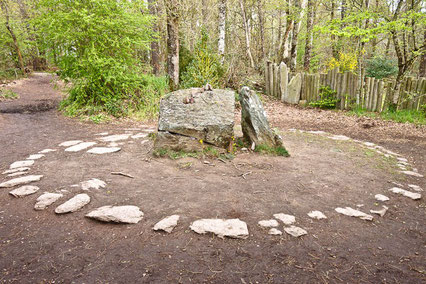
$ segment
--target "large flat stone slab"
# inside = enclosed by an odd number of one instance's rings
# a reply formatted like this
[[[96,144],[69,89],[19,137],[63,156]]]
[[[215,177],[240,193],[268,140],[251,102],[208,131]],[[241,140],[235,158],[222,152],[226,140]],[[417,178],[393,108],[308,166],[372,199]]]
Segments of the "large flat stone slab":
[[[105,222],[126,223],[131,224],[135,224],[139,222],[139,221],[143,219],[144,213],[136,206],[127,205],[125,206],[104,206],[96,209],[87,214],[86,217],[94,219]]]
[[[55,213],[60,214],[69,213],[74,212],[80,209],[86,205],[90,202],[90,198],[89,195],[85,194],[78,194],[61,205],[60,205],[55,209]]]
[[[28,167],[33,165],[35,161],[33,160],[25,160],[23,161],[17,161],[13,163],[10,165],[10,169],[14,169],[24,167]]]
[[[68,147],[76,145],[81,143],[84,141],[78,140],[69,140],[71,141],[66,141],[59,144],[59,146],[64,147]]]
[[[88,190],[92,189],[96,189],[96,190],[101,188],[105,188],[106,187],[106,183],[100,179],[92,178],[92,179],[82,182],[81,181],[81,186],[82,190],[88,191]]]
[[[300,237],[307,234],[307,231],[299,227],[295,226],[291,226],[291,227],[284,228],[284,231],[288,234],[294,237]]]
[[[57,193],[51,193],[47,192],[43,194],[36,199],[36,203],[34,207],[35,210],[43,210],[54,203],[63,196],[63,194]]]
[[[4,174],[10,174],[18,172],[25,172],[31,169],[28,167],[20,167],[18,168],[10,169],[3,172],[1,173]]]
[[[213,233],[221,238],[227,237],[234,238],[239,238],[243,239],[247,238],[249,234],[248,229],[246,223],[238,219],[201,219],[195,221],[191,224],[190,229],[199,234]]]
[[[167,95],[161,100],[158,131],[170,133],[193,138],[216,146],[226,148],[231,143],[233,135],[235,98],[235,92],[226,90],[204,90],[200,88],[193,88],[195,89],[179,90],[171,93]]]
[[[95,145],[96,144],[98,143],[94,142],[83,142],[78,144],[65,149],[66,152],[77,152],[86,149]]]
[[[153,230],[158,231],[160,230],[169,233],[171,233],[175,226],[177,226],[178,221],[180,217],[179,215],[172,215],[163,219],[154,225]]]
[[[39,189],[39,187],[30,185],[26,185],[15,189],[9,192],[12,196],[17,197],[22,197],[36,193]]]
[[[417,177],[424,177],[423,175],[419,173],[414,171],[410,171],[406,170],[407,171],[402,171],[402,173],[404,173],[406,175]]]
[[[0,184],[0,188],[4,188],[11,187],[19,185],[27,184],[33,182],[41,180],[41,177],[42,179],[43,175],[28,175],[30,176],[26,176],[17,178],[4,182]]]
[[[131,134],[119,134],[107,136],[99,138],[97,139],[105,142],[115,142],[119,141],[126,140],[131,136]]]
[[[27,156],[27,160],[36,160],[41,158],[45,156],[44,154],[34,154],[30,155],[28,158]]]

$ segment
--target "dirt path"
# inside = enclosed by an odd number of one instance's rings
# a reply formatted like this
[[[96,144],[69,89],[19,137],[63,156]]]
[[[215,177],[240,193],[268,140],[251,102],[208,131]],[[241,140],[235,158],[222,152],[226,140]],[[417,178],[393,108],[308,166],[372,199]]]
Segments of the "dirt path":
[[[390,193],[388,189],[394,186],[391,182],[414,184],[426,188],[425,179],[400,174],[394,158],[387,158],[359,142],[334,140],[328,135],[288,131],[288,129],[322,130],[376,143],[401,154],[421,173],[425,173],[424,162],[425,129],[396,130],[396,126],[375,126],[364,132],[349,119],[338,114],[293,108],[271,103],[268,108],[273,125],[280,128],[286,146],[291,154],[290,158],[268,157],[240,152],[233,161],[203,160],[188,158],[175,161],[153,158],[150,154],[152,143],[149,139],[129,137],[139,133],[148,133],[149,125],[130,123],[95,125],[64,117],[54,110],[30,113],[0,113],[0,171],[7,170],[11,163],[48,148],[57,150],[36,161],[29,172],[45,176],[36,184],[42,191],[61,192],[66,196],[44,211],[34,211],[33,206],[40,193],[18,199],[10,196],[5,188],[0,188],[0,282],[9,283],[233,283],[420,283],[425,281],[425,198],[416,201]],[[199,218],[239,218],[248,224],[250,235],[246,240],[223,239],[210,235],[198,235],[189,230],[189,225]],[[103,205],[137,205],[145,214],[144,219],[136,225],[105,224],[83,217],[90,211]],[[128,134],[129,138],[118,141],[122,151],[106,155],[95,155],[85,152],[66,152],[58,144],[70,140],[94,141],[100,146],[108,144],[99,140],[101,131],[110,134]],[[80,211],[64,215],[54,215],[55,207],[83,190],[73,185],[91,178],[99,178],[107,183],[106,189],[88,191],[92,201]],[[256,223],[280,212],[296,216],[296,225],[309,232],[306,236],[295,238],[288,235],[271,236]],[[367,212],[371,209],[380,209],[382,205],[373,198],[378,192],[391,198],[385,205],[390,209],[383,218],[375,214],[373,222],[340,215],[333,209],[348,206]],[[55,98],[61,95],[51,87],[50,79],[35,77],[22,83],[17,93],[30,93],[36,80],[39,93],[51,93]],[[178,213],[181,217],[178,225],[170,235],[151,231],[153,225],[164,217]],[[327,220],[312,220],[306,214],[312,210],[319,210],[327,216]],[[114,170],[130,174],[135,178],[111,175]],[[10,179],[3,175],[1,182]]]

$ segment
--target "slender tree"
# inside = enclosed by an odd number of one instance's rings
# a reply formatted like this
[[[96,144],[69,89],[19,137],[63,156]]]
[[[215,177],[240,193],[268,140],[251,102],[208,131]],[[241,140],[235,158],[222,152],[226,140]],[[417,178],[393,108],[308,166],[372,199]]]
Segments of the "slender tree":
[[[165,0],[167,17],[167,35],[168,33],[167,41],[167,49],[168,53],[167,66],[170,83],[170,89],[174,90],[178,89],[179,85],[179,14],[180,0]]]
[[[227,6],[227,1],[225,0],[220,0],[219,5],[219,14],[218,27],[219,31],[218,48],[218,54],[220,58],[220,60],[222,64],[224,63],[225,55],[226,34],[226,26]]]

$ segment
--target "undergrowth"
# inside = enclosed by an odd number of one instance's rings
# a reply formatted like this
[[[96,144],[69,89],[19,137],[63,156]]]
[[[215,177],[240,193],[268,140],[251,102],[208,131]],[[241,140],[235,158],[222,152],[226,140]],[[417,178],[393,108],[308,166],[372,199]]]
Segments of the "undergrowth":
[[[362,116],[374,118],[380,118],[380,119],[393,121],[401,123],[412,123],[418,125],[426,125],[426,112],[422,110],[421,111],[413,110],[386,110],[380,113],[372,112],[366,110],[366,109],[357,107],[347,112],[348,115],[354,115],[360,117]]]
[[[18,94],[9,89],[1,88],[0,91],[0,101],[3,100],[15,99],[19,98]]]
[[[262,154],[277,156],[289,157],[290,156],[287,150],[282,146],[273,147],[266,145],[261,144],[255,146],[255,150],[254,151],[259,153]]]

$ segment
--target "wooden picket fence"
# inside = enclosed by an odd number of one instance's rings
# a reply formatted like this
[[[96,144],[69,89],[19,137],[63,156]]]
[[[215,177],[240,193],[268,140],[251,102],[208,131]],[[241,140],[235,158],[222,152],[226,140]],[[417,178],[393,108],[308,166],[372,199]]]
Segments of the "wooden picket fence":
[[[340,102],[339,109],[348,109],[355,106],[359,106],[369,111],[382,112],[392,100],[394,95],[394,86],[395,82],[391,80],[379,80],[371,77],[361,76],[348,72],[341,73],[336,69],[332,70],[327,73],[316,74],[300,73],[301,78],[296,79],[297,74],[289,73],[287,68],[283,62],[279,65],[268,61],[265,70],[265,77],[266,93],[271,96],[276,97],[286,102],[295,104],[304,101],[307,103],[320,100],[320,86],[328,86],[337,92],[337,97]],[[426,78],[421,78],[405,77],[402,82],[399,94],[398,109],[410,109],[419,110],[422,105],[426,104]],[[287,82],[282,81],[287,77]]]

